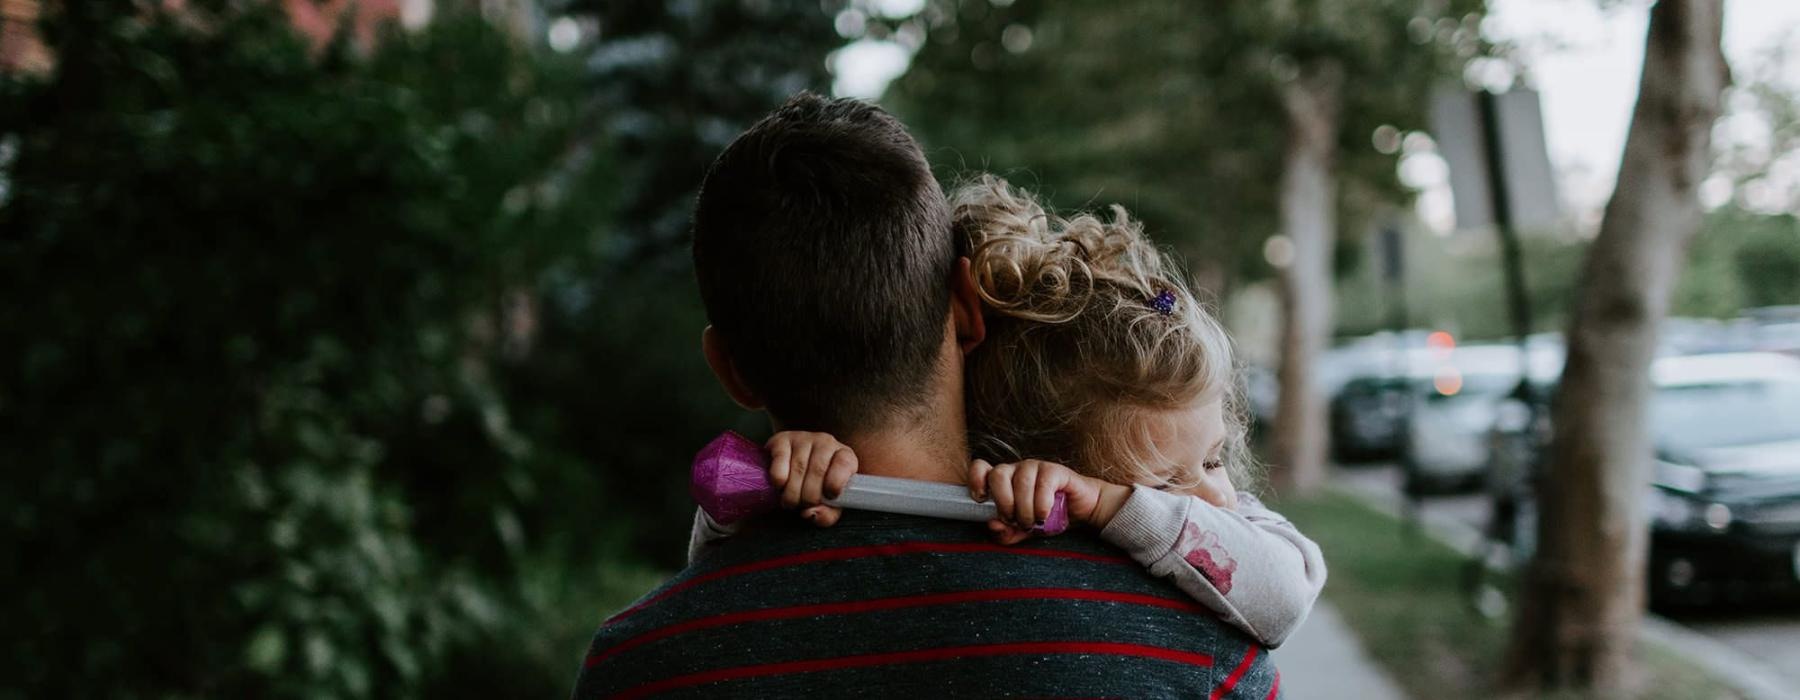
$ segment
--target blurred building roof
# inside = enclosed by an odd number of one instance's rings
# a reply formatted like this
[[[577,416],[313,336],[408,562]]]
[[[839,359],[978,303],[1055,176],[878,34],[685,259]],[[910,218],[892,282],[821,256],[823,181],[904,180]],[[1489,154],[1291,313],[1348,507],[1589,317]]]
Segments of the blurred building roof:
[[[348,26],[359,46],[370,46],[383,23],[401,20],[401,0],[285,0],[284,5],[295,28],[307,37],[316,49],[330,42],[341,26]]]
[[[0,0],[0,73],[28,72],[33,73],[46,71],[52,66],[52,58],[36,28],[42,11],[42,3],[38,0]]]
[[[425,23],[442,0],[280,0],[296,30],[306,37],[315,49],[325,46],[342,27],[348,29],[359,46],[370,47],[384,23],[397,22],[408,28],[415,28]],[[44,42],[38,26],[47,4],[46,0],[0,0],[0,73],[43,73],[54,67],[54,54]],[[472,3],[488,16],[516,30],[534,29],[536,16],[526,12],[530,4],[519,0],[481,0]],[[162,0],[163,7],[179,13],[187,6],[187,0]]]

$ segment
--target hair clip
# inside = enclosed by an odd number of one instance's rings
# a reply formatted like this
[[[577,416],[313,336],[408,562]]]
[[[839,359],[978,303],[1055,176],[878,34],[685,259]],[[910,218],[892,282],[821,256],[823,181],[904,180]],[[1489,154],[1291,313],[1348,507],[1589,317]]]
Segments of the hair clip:
[[[1165,289],[1161,289],[1154,297],[1149,300],[1149,305],[1157,311],[1160,315],[1168,316],[1174,313],[1176,302],[1176,298],[1172,291]]]

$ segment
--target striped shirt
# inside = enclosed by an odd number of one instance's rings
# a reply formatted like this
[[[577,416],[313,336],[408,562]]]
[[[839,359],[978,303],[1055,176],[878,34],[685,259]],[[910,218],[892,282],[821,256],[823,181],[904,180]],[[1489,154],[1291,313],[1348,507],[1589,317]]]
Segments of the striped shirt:
[[[846,511],[836,527],[818,530],[787,514],[776,514],[708,547],[688,568],[603,624],[592,642],[574,697],[943,697],[950,696],[1279,698],[1278,675],[1263,648],[1090,532],[1077,532],[1009,547],[992,544],[983,525],[868,512]]]

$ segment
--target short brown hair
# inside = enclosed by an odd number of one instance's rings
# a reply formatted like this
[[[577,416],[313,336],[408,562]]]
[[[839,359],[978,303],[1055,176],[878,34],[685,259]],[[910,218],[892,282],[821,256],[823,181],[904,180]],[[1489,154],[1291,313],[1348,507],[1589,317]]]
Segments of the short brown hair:
[[[871,104],[801,93],[736,138],[710,166],[693,214],[693,256],[700,292],[711,324],[721,334],[739,372],[786,427],[844,433],[863,429],[923,405],[944,336],[950,301],[950,275],[958,256],[944,195],[916,142],[895,118]]]

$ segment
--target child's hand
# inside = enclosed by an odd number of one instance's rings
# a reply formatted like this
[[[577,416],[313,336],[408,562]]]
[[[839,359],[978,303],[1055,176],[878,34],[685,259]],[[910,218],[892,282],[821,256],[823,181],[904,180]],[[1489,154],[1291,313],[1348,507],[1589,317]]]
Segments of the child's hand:
[[[983,460],[974,460],[969,467],[968,482],[971,495],[977,501],[994,500],[1000,518],[989,522],[989,528],[1003,544],[1014,544],[1029,538],[1031,528],[1042,523],[1052,510],[1056,493],[1063,492],[1069,518],[1103,528],[1129,495],[1128,488],[1081,475],[1063,465],[1039,460],[1029,460],[1016,463],[993,465]]]
[[[781,490],[781,504],[788,508],[802,508],[801,516],[821,528],[835,525],[841,514],[840,508],[823,504],[824,499],[840,496],[859,467],[853,450],[828,434],[793,431],[775,433],[766,446],[771,456],[770,481]]]

